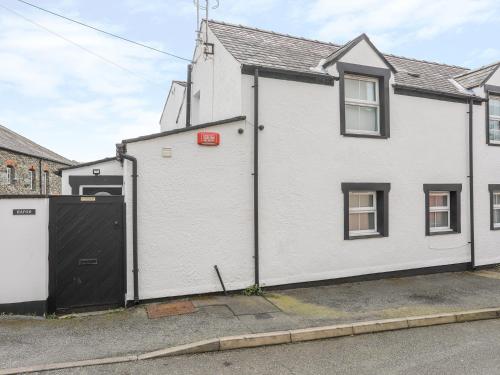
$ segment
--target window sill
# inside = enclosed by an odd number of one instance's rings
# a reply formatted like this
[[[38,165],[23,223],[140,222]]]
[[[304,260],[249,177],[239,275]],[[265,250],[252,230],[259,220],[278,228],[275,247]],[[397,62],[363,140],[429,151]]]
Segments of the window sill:
[[[487,144],[489,146],[500,146],[500,141],[499,143],[490,141],[488,141]]]
[[[388,139],[388,136],[384,135],[367,134],[355,133],[347,133],[347,132],[340,135],[347,137],[366,138],[371,138]],[[497,145],[500,146],[500,144]]]
[[[364,239],[373,238],[386,237],[379,233],[373,233],[375,234],[359,235],[348,235],[350,236],[346,239],[349,240],[353,240]]]
[[[440,231],[430,232],[426,235],[430,236],[443,235],[454,234],[458,234],[460,233],[454,230],[447,230],[445,231]]]
[[[500,227],[491,227],[490,229],[493,231],[495,231],[500,230]]]

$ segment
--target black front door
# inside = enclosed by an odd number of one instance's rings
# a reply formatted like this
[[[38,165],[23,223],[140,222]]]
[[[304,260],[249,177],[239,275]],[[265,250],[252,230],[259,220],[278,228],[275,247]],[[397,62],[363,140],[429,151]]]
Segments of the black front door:
[[[58,313],[84,309],[88,310],[111,307],[124,306],[125,288],[124,272],[125,268],[124,213],[124,201],[122,196],[61,196],[51,197],[50,204],[49,303],[49,309]]]

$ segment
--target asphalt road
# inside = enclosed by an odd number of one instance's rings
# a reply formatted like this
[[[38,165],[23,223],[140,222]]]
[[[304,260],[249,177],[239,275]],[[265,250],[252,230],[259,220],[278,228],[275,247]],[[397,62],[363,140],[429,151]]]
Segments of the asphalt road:
[[[184,374],[205,375],[236,374],[240,375],[253,374],[371,374],[420,374],[500,374],[500,319],[406,330],[287,345],[195,355],[105,366],[91,367],[52,372],[49,374]]]

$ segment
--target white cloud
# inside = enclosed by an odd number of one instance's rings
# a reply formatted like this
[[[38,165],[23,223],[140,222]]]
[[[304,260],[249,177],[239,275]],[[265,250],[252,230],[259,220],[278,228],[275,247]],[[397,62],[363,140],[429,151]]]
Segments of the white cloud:
[[[447,0],[361,0],[346,2],[323,0],[315,0],[309,9],[307,20],[312,23],[321,24],[317,33],[320,38],[330,40],[344,42],[364,32],[384,43],[386,48],[411,39],[428,39],[449,31],[456,30],[468,24],[486,22],[490,20],[492,16],[499,13],[500,6],[497,0],[456,0],[452,2]]]
[[[0,122],[65,156],[82,161],[113,154],[114,144],[122,139],[159,131],[158,123],[169,82],[180,71],[185,72],[185,62],[177,62],[160,54],[137,47],[39,12],[30,13],[23,9],[23,13],[30,19],[98,54],[113,63],[106,62],[14,15],[0,10],[0,91],[3,101],[0,111]],[[119,25],[103,24],[86,18],[88,23],[113,31],[122,29]],[[165,50],[169,48],[155,41],[143,42]],[[73,0],[60,1],[61,6],[72,8]],[[70,10],[65,8],[65,14],[76,14]]]

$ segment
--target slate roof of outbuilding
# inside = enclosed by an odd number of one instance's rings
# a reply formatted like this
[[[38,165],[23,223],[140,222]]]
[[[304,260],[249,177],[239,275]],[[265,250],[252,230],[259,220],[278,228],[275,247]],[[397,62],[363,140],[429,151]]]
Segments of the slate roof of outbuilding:
[[[1,125],[0,126],[0,148],[10,150],[8,151],[16,152],[56,162],[67,165],[71,165],[76,163],[40,145],[17,133]]]
[[[245,65],[252,65],[298,72],[323,75],[323,73],[311,71],[311,68],[317,67],[321,60],[325,59],[343,47],[336,44],[303,38],[244,26],[209,20],[209,27],[219,40],[238,62]],[[401,57],[388,54],[383,54],[387,61],[397,69],[395,76],[396,84],[414,88],[454,94],[464,95],[450,80],[455,76],[471,71],[467,68]]]
[[[480,86],[486,82],[491,76],[500,66],[500,61],[492,64],[481,67],[475,70],[470,71],[466,73],[456,76],[455,79],[459,84],[466,88],[472,88]]]

